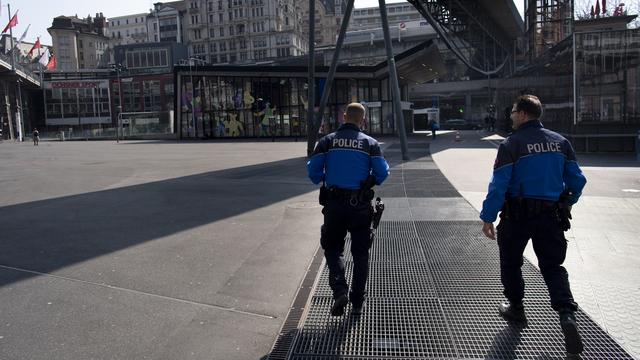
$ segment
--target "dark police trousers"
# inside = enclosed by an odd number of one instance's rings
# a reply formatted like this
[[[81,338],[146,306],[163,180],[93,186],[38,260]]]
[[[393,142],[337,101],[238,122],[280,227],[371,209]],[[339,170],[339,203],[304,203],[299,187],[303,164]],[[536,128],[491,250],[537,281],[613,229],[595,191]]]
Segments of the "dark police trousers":
[[[559,226],[559,219],[554,211],[545,211],[533,216],[524,216],[518,219],[514,219],[510,216],[505,217],[505,210],[500,215],[501,219],[497,229],[497,236],[500,254],[501,281],[504,287],[504,295],[512,303],[521,303],[524,297],[524,291],[525,285],[522,277],[521,268],[523,264],[523,253],[529,239],[532,239],[532,244],[538,260],[539,267],[548,289],[551,300],[552,308],[557,311],[564,308],[574,311],[577,310],[577,305],[574,301],[570,288],[567,271],[562,265],[566,257],[567,243],[563,232]]]
[[[344,249],[347,230],[351,235],[351,251],[354,263],[351,292],[349,296],[352,303],[356,305],[362,304],[366,295],[365,289],[369,270],[369,250],[372,244],[372,239],[370,230],[371,212],[370,202],[359,202],[354,206],[349,203],[350,197],[342,197],[340,198],[329,198],[326,205],[322,211],[324,215],[324,223],[321,230],[321,245],[324,250],[329,273],[329,284],[333,292],[335,299],[348,292],[348,285],[345,278]]]

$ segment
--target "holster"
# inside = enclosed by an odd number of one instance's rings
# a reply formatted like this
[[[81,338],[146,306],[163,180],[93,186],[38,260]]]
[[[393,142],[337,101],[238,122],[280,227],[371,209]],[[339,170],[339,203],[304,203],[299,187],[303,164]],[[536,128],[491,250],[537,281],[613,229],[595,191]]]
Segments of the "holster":
[[[322,206],[326,206],[328,199],[329,194],[328,193],[329,189],[323,184],[324,185],[320,187],[319,196],[319,204]]]

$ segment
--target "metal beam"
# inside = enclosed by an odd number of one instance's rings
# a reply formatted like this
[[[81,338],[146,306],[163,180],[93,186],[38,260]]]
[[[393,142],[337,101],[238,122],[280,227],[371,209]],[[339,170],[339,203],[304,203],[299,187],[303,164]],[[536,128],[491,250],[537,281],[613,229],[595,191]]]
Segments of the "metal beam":
[[[307,156],[311,156],[315,147],[317,132],[314,125],[315,92],[315,0],[309,0],[309,34],[308,69],[308,101],[307,124]]]
[[[389,70],[389,78],[390,78],[393,95],[394,109],[394,117],[396,126],[400,139],[402,156],[403,160],[409,160],[409,156],[405,126],[401,103],[401,95],[395,61],[393,54],[386,8],[385,0],[379,0],[379,4],[382,23],[382,27],[385,41],[385,45]]]
[[[354,4],[354,0],[349,0],[346,9],[339,34],[331,65],[323,91],[319,107],[318,117],[320,121],[314,121],[313,125],[316,135],[319,128],[321,121],[324,117],[324,112],[332,86],[339,60],[340,51],[341,51]]]

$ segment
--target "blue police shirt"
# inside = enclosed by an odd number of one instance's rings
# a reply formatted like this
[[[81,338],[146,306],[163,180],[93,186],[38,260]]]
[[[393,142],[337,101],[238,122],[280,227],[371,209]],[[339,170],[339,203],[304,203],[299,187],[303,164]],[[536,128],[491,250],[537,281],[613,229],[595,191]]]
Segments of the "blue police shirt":
[[[378,142],[374,139],[361,132],[358,126],[345,122],[337,131],[326,136],[319,140],[310,159],[307,163],[308,176],[314,184],[320,183],[324,178],[327,186],[353,190],[360,189],[360,185],[371,173],[375,178],[375,183],[380,186],[389,174],[389,167],[383,156]]]
[[[558,201],[562,192],[567,189],[573,192],[569,202],[573,204],[577,202],[586,183],[586,179],[577,163],[574,151],[569,141],[559,134],[544,128],[539,120],[532,120],[525,123],[510,136],[500,144],[494,166],[493,176],[489,185],[487,197],[484,201],[480,217],[485,222],[494,222],[505,201],[505,197],[510,198],[518,197],[551,201]]]

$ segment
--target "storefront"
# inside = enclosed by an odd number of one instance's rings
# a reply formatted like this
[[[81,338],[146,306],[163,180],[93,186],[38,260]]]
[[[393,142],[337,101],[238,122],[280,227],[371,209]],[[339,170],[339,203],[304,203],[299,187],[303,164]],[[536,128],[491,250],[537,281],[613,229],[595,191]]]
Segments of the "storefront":
[[[239,137],[305,137],[307,132],[308,87],[306,66],[256,66],[180,66],[173,68],[177,91],[176,102],[178,131],[180,139]],[[393,107],[386,62],[375,66],[340,66],[333,83],[320,132],[325,133],[333,131],[342,124],[345,105],[351,102],[360,102],[367,108],[366,121],[366,132],[376,135],[392,134],[396,132],[393,116]],[[395,56],[401,82],[402,101],[407,99],[407,79],[414,81],[427,81],[437,76],[437,70],[424,70],[420,64],[429,63],[431,69],[441,69],[436,47],[429,41],[402,54]],[[316,72],[316,96],[315,103],[319,104],[321,95],[325,85],[328,67],[317,67]],[[405,102],[405,120],[410,130],[412,122],[410,118],[411,112]],[[419,68],[419,74],[414,73]]]
[[[98,137],[115,137],[121,97],[124,105],[122,111],[132,117],[145,116],[151,119],[160,119],[162,123],[170,124],[162,128],[173,129],[174,83],[172,74],[132,74],[128,72],[121,73],[120,80],[114,70],[88,70],[84,71],[47,73],[44,80],[45,127],[40,131],[58,135],[62,131],[66,138],[81,137],[85,138]],[[123,91],[120,95],[119,80],[122,84]]]
[[[95,79],[91,80],[61,80],[49,81],[44,83],[45,90],[46,112],[45,122],[47,126],[58,126],[66,125],[82,127],[84,125],[88,126],[112,123],[112,114],[110,106],[111,100],[110,96],[109,81],[106,79]]]

